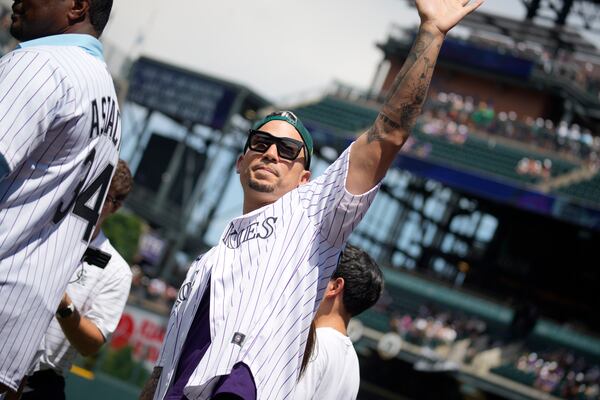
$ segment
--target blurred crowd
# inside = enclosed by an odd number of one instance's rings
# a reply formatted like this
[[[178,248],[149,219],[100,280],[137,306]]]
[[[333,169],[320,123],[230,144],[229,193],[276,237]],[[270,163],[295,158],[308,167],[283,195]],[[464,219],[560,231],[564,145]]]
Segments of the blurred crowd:
[[[413,365],[416,370],[427,371],[457,370],[462,365],[469,365],[481,371],[489,371],[563,399],[584,400],[600,399],[600,366],[591,362],[583,357],[563,349],[555,349],[537,353],[528,349],[527,338],[514,336],[514,329],[510,332],[492,332],[485,321],[475,317],[447,311],[438,311],[432,305],[422,305],[416,313],[396,314],[390,320],[390,329],[399,334],[402,339],[421,348],[420,354],[426,357]],[[527,335],[532,331],[528,328]]]
[[[516,42],[507,37],[496,37],[480,35],[469,40],[475,44],[479,44],[485,47],[491,47],[500,52],[528,60],[534,62],[538,70],[552,76],[568,80],[569,82],[574,83],[581,89],[599,98],[600,100],[600,60],[582,59],[572,52],[567,50],[559,49],[553,53],[539,44],[532,42]]]
[[[600,398],[600,367],[589,362],[585,358],[563,350],[556,350],[539,353],[530,351],[522,351],[515,360],[493,370],[496,373],[509,377],[514,378],[515,374],[521,374],[523,380],[539,390],[564,399],[575,399],[590,400]]]
[[[552,168],[552,161],[547,158],[542,160],[525,157],[519,161],[517,165],[516,170],[518,174],[523,175],[539,178],[547,179],[551,176]]]
[[[432,349],[442,346],[450,346],[464,340],[468,340],[468,346],[464,347],[465,351],[460,360],[455,357],[454,361],[463,362],[464,359],[470,360],[476,353],[489,347],[492,341],[488,333],[487,325],[483,320],[470,316],[448,312],[436,312],[432,306],[424,305],[419,308],[417,315],[406,314],[393,316],[390,322],[391,328],[405,340],[416,345]]]
[[[564,349],[556,348],[541,352],[534,352],[528,348],[528,341],[533,325],[524,330],[519,330],[512,324],[509,332],[493,332],[482,319],[460,313],[441,311],[430,305],[421,305],[416,313],[395,314],[390,320],[390,330],[399,334],[402,339],[421,348],[420,354],[425,357],[414,364],[415,369],[423,371],[457,370],[462,365],[469,365],[480,371],[489,371],[563,399],[591,400],[600,398],[600,365],[570,351]]]
[[[168,314],[177,298],[178,293],[178,289],[162,279],[148,275],[140,266],[135,265],[131,268],[133,274],[129,302],[144,306],[162,314]]]
[[[454,144],[463,144],[471,132],[483,132],[493,136],[499,136],[531,145],[542,151],[557,153],[565,157],[574,159],[596,169],[600,167],[600,136],[594,136],[589,129],[562,121],[557,124],[548,119],[527,117],[521,120],[515,111],[496,113],[493,104],[483,101],[476,102],[473,97],[441,92],[432,95],[419,122],[420,131],[428,135],[443,137]],[[552,165],[550,159],[536,160],[525,159],[514,167],[519,173],[543,176],[551,171]],[[427,155],[430,149],[424,144],[413,141],[409,145],[416,151]]]

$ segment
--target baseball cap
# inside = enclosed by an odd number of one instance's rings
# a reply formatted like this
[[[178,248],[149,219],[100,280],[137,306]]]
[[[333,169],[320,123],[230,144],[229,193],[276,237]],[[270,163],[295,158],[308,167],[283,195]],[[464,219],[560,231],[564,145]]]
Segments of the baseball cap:
[[[271,113],[262,119],[256,122],[253,126],[253,130],[258,130],[267,123],[274,120],[279,120],[287,122],[295,128],[300,135],[305,145],[307,160],[306,164],[308,169],[309,168],[313,153],[313,141],[312,136],[297,116],[292,111],[278,111]]]

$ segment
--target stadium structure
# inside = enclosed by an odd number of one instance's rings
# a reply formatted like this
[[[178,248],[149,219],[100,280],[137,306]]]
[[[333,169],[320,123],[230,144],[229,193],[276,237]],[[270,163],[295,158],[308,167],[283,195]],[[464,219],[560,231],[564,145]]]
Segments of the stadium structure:
[[[596,248],[600,240],[600,176],[598,169],[600,106],[598,87],[600,60],[597,49],[577,32],[560,26],[565,23],[559,12],[558,26],[548,27],[476,12],[444,43],[425,112],[395,169],[387,176],[374,208],[351,240],[369,251],[386,269],[387,297],[374,309],[361,316],[353,328],[362,352],[361,399],[542,398],[598,398],[599,324],[593,298],[600,283]],[[316,136],[316,144],[341,150],[349,137],[368,129],[409,50],[416,31],[397,28],[379,47],[385,55],[368,94],[342,87],[318,100],[301,105],[296,111]],[[534,19],[533,5],[530,1],[529,17]]]
[[[360,351],[362,367],[361,399],[490,398],[594,398],[600,354],[599,324],[593,305],[600,278],[595,250],[600,240],[600,136],[600,57],[596,48],[579,33],[566,27],[535,24],[546,3],[540,1],[534,14],[530,3],[530,23],[482,13],[473,14],[445,41],[425,110],[406,148],[385,180],[375,205],[350,240],[365,249],[385,268],[387,289],[382,303],[353,322],[351,331]],[[241,209],[230,201],[236,178],[232,165],[243,144],[244,131],[268,101],[246,88],[143,58],[133,67],[128,100],[149,110],[139,119],[140,133],[131,153],[138,185],[129,206],[150,223],[166,243],[167,253],[156,263],[165,280],[174,275],[176,253],[194,255],[211,246],[211,231],[219,232],[221,223]],[[416,31],[394,26],[386,40],[378,45],[384,56],[366,93],[340,84],[317,98],[290,105],[312,132],[317,145],[314,169],[318,175],[353,138],[371,125],[412,43]],[[163,114],[186,128],[178,140],[150,129],[153,113]],[[182,91],[187,86],[201,91],[188,97],[188,104],[174,104],[167,93]],[[200,96],[207,110],[193,110]],[[218,114],[225,116],[228,123],[214,123]],[[219,89],[204,87],[208,81]]]
[[[473,14],[448,38],[442,50],[425,110],[396,164],[385,179],[375,204],[350,240],[369,252],[385,270],[386,290],[379,304],[353,321],[349,331],[360,355],[362,380],[359,399],[596,399],[600,397],[600,322],[593,302],[600,285],[597,251],[600,237],[600,52],[580,31],[598,31],[598,0],[524,0],[526,22],[482,13]],[[150,277],[159,277],[176,287],[181,281],[186,262],[212,245],[224,222],[241,210],[240,194],[235,191],[234,162],[243,145],[245,131],[260,113],[274,106],[267,99],[245,86],[147,58],[137,60],[122,86],[125,90],[124,122],[127,133],[121,153],[134,170],[136,185],[126,207],[147,222],[151,232],[137,259]],[[386,40],[378,44],[383,56],[367,92],[337,83],[323,95],[291,105],[313,134],[317,146],[313,170],[317,175],[358,135],[371,125],[415,37],[415,29],[392,27]],[[73,376],[69,393],[86,393],[86,398],[135,398],[135,390],[98,372],[96,382]],[[130,382],[137,382],[142,373],[135,368]]]

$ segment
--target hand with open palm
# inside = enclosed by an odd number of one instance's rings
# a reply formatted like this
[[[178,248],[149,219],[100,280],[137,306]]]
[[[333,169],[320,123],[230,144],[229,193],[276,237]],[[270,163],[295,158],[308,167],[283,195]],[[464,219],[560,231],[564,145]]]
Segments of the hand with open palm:
[[[440,33],[445,34],[461,20],[480,6],[483,2],[483,0],[416,0],[416,6],[420,16],[422,24],[427,24],[438,29]]]

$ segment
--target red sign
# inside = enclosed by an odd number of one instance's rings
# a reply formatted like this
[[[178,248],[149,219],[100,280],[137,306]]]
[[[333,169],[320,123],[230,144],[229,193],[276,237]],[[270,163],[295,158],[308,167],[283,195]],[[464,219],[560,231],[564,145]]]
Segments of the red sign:
[[[162,343],[166,332],[166,325],[168,321],[166,317],[127,305],[125,309],[118,325],[111,339],[110,346],[114,349],[119,349],[128,345],[132,347],[134,357],[139,360],[143,360],[147,367],[151,369],[157,361]]]

